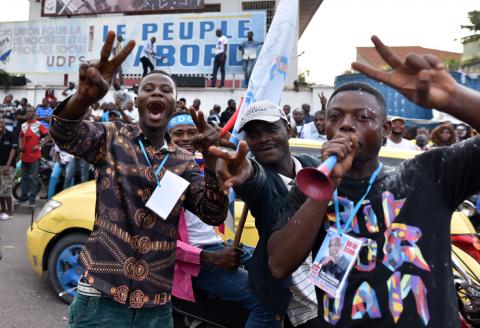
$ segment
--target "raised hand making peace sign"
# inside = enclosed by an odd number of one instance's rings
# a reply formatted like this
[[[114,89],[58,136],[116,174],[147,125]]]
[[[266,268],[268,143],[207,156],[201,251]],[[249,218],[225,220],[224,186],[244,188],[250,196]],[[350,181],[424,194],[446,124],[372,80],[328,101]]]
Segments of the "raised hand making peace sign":
[[[248,147],[246,142],[242,140],[239,144],[238,150],[236,152],[224,150],[214,146],[210,147],[209,151],[211,155],[218,158],[216,166],[216,170],[217,178],[221,186],[224,193],[227,194],[230,187],[239,186],[253,176],[254,170],[251,163],[246,157],[248,153]]]
[[[77,92],[67,104],[62,114],[66,118],[76,119],[80,117],[85,113],[89,106],[104,97],[108,90],[115,74],[120,66],[135,47],[135,42],[131,40],[126,45],[116,56],[109,60],[115,39],[115,32],[109,31],[106,36],[106,40],[102,48],[101,53],[100,60],[96,60],[81,64],[79,71],[79,83]]]
[[[80,66],[78,94],[87,102],[91,104],[101,99],[106,94],[114,76],[120,66],[132,51],[135,46],[135,41],[131,40],[126,45],[116,56],[109,60],[115,39],[115,33],[110,30],[107,34],[104,46],[102,47],[100,60],[85,63]]]
[[[445,69],[443,64],[439,59],[432,55],[409,54],[403,63],[400,58],[376,36],[372,36],[371,40],[379,54],[392,69],[390,72],[379,70],[357,62],[352,63],[352,68],[376,80],[384,83],[398,90],[408,98],[419,105],[429,108],[444,109],[447,105],[450,97],[455,91],[457,87],[456,81],[452,77]]]
[[[193,137],[192,143],[196,149],[201,152],[205,155],[208,153],[208,148],[213,145],[218,146],[220,137],[218,131],[207,123],[205,120],[204,115],[201,111],[197,113],[195,109],[191,108],[190,107],[189,112],[196,126],[198,131],[198,135],[194,138]]]

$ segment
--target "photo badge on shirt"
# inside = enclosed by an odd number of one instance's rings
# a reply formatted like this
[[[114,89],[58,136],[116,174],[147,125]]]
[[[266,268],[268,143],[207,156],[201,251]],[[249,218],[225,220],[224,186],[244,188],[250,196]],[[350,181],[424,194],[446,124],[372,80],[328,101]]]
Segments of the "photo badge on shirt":
[[[327,234],[314,260],[309,275],[309,279],[318,287],[333,297],[337,297],[343,289],[349,274],[357,258],[362,245],[362,241],[346,234],[341,235],[334,229],[332,228],[327,231]]]

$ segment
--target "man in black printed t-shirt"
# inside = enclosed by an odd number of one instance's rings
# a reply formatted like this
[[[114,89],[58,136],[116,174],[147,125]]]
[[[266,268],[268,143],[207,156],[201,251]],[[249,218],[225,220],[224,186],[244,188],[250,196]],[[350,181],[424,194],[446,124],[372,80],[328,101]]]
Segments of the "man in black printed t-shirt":
[[[337,89],[330,99],[327,110],[326,125],[327,142],[322,146],[321,154],[324,161],[331,155],[338,156],[338,162],[333,169],[331,179],[337,190],[333,198],[333,207],[330,201],[319,201],[306,197],[295,185],[284,202],[281,217],[268,243],[269,268],[275,278],[288,277],[312,252],[314,260],[327,235],[339,235],[352,241],[359,253],[350,252],[352,271],[344,273],[345,282],[334,299],[317,287],[318,312],[322,327],[459,327],[459,314],[451,267],[450,219],[453,211],[466,197],[480,189],[480,177],[477,173],[480,162],[480,137],[450,147],[440,148],[424,153],[393,168],[383,167],[377,157],[392,124],[387,120],[385,100],[378,91],[364,84],[348,84]],[[444,68],[440,60],[430,55],[409,55],[404,63],[374,36],[372,40],[380,54],[393,69],[389,72],[379,71],[358,63],[352,65],[356,70],[397,89],[414,102],[428,108],[435,108],[452,115],[478,129],[480,125],[480,94],[457,84]],[[243,184],[242,160],[238,157],[222,166],[225,172],[220,172],[217,165],[217,174],[234,176],[227,181]]]
[[[391,126],[386,117],[385,101],[378,91],[362,84],[348,84],[337,89],[331,97],[327,110],[326,130],[328,141],[323,145],[321,153],[324,160],[331,155],[337,155],[338,161],[332,172],[331,178],[339,193],[333,197],[333,204],[338,204],[338,212],[330,201],[317,201],[304,195],[297,187],[293,188],[287,199],[277,229],[269,240],[269,266],[274,277],[287,276],[312,251],[315,257],[329,229],[333,227],[363,242],[344,287],[336,299],[331,297],[318,288],[319,312],[325,327],[459,327],[459,319],[457,299],[452,277],[451,258],[450,223],[452,213],[463,200],[480,188],[480,176],[477,172],[480,162],[480,137],[459,144],[426,152],[393,168],[382,167],[378,157],[379,150]],[[418,104],[430,108],[435,108],[452,115],[478,128],[480,124],[480,94],[457,84],[444,68],[440,60],[430,55],[420,56],[415,54],[408,56],[404,63],[376,37],[372,37],[377,50],[392,68],[392,72],[382,72],[358,63],[352,64],[354,69],[393,87]],[[360,207],[354,208],[360,200]]]

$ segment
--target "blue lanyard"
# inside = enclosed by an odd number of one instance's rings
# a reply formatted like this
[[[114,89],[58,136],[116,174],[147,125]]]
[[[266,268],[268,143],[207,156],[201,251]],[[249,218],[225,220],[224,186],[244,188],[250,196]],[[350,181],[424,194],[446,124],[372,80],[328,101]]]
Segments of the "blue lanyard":
[[[370,178],[369,183],[367,189],[365,193],[357,203],[355,206],[353,211],[351,212],[347,222],[344,227],[345,228],[349,227],[352,223],[355,216],[359,209],[369,192],[375,180],[383,167],[381,162],[375,171]],[[334,203],[336,218],[336,223],[338,234],[342,236],[342,231],[340,223],[339,207],[338,196],[338,192],[337,188],[334,192]]]
[[[169,157],[169,154],[166,154],[166,155],[159,166],[155,172],[154,169],[147,154],[144,146],[141,140],[139,138],[139,144],[142,150],[144,156],[147,162],[151,168],[154,172],[155,178],[157,181],[158,186],[160,186],[160,180],[158,177],[159,174],[166,162]]]

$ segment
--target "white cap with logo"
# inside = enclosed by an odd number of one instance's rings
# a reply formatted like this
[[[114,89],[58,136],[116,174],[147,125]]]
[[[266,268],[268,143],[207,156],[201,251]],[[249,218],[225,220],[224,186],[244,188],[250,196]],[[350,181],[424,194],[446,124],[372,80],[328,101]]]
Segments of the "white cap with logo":
[[[276,122],[282,118],[285,122],[288,122],[286,115],[280,107],[269,101],[259,101],[249,105],[241,119],[239,131],[241,133],[244,129],[246,124],[252,121],[258,120],[267,122],[272,123]]]

